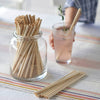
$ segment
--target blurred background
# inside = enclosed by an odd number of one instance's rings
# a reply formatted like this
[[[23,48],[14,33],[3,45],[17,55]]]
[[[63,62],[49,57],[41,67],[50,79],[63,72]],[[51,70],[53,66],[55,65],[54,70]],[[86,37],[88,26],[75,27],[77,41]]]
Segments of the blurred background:
[[[7,9],[14,10],[26,11],[30,11],[34,13],[52,15],[57,15],[57,9],[59,5],[62,5],[63,6],[65,1],[67,0],[0,0],[0,18],[2,21],[3,17],[3,16],[7,16],[3,13],[6,11],[7,11]],[[98,6],[96,20],[96,22],[100,21],[100,1],[98,0],[99,1]],[[8,13],[6,12],[6,14],[11,15],[12,15],[13,12]]]
[[[24,10],[33,11],[41,13],[44,13],[55,14],[57,9],[57,6],[62,5],[63,7],[63,5],[66,0],[0,0],[0,6],[3,7],[1,6],[14,9]]]

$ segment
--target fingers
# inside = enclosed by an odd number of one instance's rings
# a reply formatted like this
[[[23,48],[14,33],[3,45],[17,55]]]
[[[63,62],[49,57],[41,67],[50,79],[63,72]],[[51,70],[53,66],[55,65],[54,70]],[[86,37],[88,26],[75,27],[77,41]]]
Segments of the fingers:
[[[52,48],[53,50],[54,48],[54,40],[52,32],[49,36],[49,43]]]
[[[54,48],[55,50],[54,45],[54,41],[53,34],[52,32],[49,36],[49,43],[53,50]],[[75,42],[75,37],[76,33],[74,31],[74,37],[73,42]]]

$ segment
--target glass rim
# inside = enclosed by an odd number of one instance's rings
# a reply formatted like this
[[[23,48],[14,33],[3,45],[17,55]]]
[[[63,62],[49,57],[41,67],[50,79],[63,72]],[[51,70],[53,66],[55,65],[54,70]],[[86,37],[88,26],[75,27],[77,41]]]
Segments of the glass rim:
[[[39,31],[38,35],[30,36],[24,36],[18,35],[16,31],[14,31],[13,34],[13,36],[19,39],[24,39],[22,38],[29,39],[36,39],[41,37],[43,33],[41,32],[43,31]]]
[[[57,30],[58,26],[57,28],[56,25],[59,25],[59,27],[62,26],[66,27],[64,28],[70,28],[71,24],[69,27],[68,24],[65,23],[67,22],[57,22],[59,23],[55,23],[52,27],[53,30]],[[73,29],[74,31],[74,28]],[[68,26],[68,27],[67,27],[67,26]]]

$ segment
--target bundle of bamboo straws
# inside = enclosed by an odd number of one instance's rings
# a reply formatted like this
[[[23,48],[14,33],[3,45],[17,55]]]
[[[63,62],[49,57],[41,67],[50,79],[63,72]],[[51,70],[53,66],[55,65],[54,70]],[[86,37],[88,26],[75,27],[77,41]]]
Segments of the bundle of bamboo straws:
[[[62,90],[66,88],[67,87],[68,87],[79,80],[80,79],[86,75],[84,72],[76,71],[72,71],[72,72],[67,75],[66,75],[60,79],[55,82],[50,84],[49,86],[45,87],[42,89],[36,92],[35,93],[36,96],[44,98],[48,98],[47,99],[52,97]]]
[[[43,72],[43,66],[42,61],[39,50],[37,40],[33,38],[34,36],[39,34],[39,30],[41,23],[42,20],[39,18],[36,19],[34,14],[32,17],[31,15],[24,15],[16,17],[15,21],[16,29],[16,33],[17,35],[23,37],[19,39],[18,38],[17,44],[17,48],[16,55],[14,59],[12,67],[12,71],[11,73],[13,77],[21,79],[22,77],[22,79],[33,78],[39,75]]]

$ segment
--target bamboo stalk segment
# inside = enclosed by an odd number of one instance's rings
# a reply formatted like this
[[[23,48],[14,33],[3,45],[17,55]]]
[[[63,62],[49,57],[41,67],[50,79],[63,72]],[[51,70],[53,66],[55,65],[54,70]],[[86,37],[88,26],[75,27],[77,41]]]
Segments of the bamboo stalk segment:
[[[62,90],[76,82],[80,79],[86,75],[85,73],[77,71],[75,71],[71,72],[71,73],[67,75],[55,82],[48,86],[44,88],[39,91],[35,92],[35,95],[39,97],[50,98],[55,95]]]
[[[12,74],[13,76],[18,78],[20,79],[24,79],[33,78],[41,74],[43,70],[43,66],[39,50],[38,44],[36,40],[34,39],[33,38],[34,35],[38,35],[41,23],[42,20],[39,18],[35,19],[35,15],[31,16],[32,15],[24,15],[16,17],[15,21],[16,27],[16,33],[20,36],[22,36],[18,44],[17,49],[16,55],[12,66],[13,67],[12,70]]]

